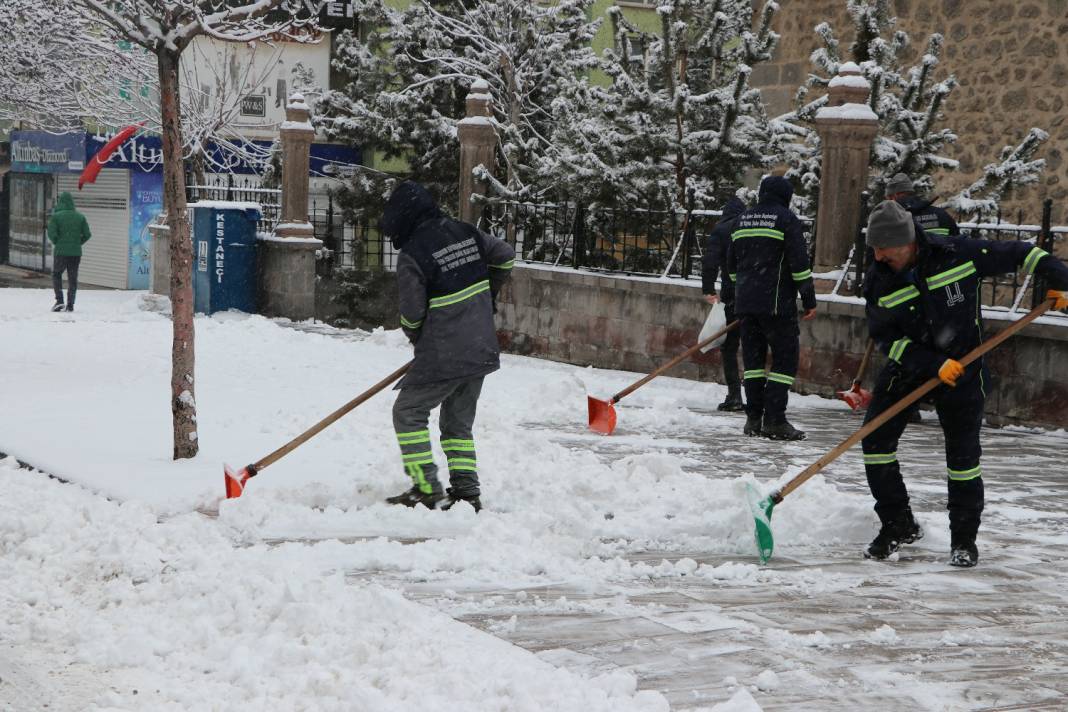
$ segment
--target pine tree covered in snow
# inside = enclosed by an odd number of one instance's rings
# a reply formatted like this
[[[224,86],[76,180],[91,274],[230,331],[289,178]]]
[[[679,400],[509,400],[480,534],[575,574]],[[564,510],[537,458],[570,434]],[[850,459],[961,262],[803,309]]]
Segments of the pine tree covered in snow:
[[[573,81],[567,100],[558,100],[553,107],[558,127],[555,152],[542,162],[543,183],[555,185],[570,199],[588,205],[635,205],[665,208],[690,202],[710,207],[734,193],[745,169],[769,165],[770,131],[759,91],[748,84],[752,66],[770,58],[778,37],[770,28],[778,4],[766,2],[753,29],[751,0],[666,0],[656,9],[660,22],[659,33],[644,33],[627,21],[619,7],[610,8],[614,45],[604,52],[600,65],[612,82],[608,87]]]
[[[551,148],[554,128],[550,106],[564,84],[596,64],[589,46],[599,22],[587,19],[592,0],[561,0],[551,3],[536,3],[525,0],[471,0],[444,2],[417,2],[398,12],[380,0],[361,0],[356,8],[369,31],[364,39],[347,32],[340,39],[335,67],[349,77],[344,89],[327,94],[319,108],[329,136],[349,142],[386,159],[406,161],[405,176],[429,185],[447,208],[457,204],[459,154],[455,124],[465,115],[465,100],[469,86],[478,79],[489,82],[500,140],[499,165],[486,167],[497,174],[491,193],[521,200],[537,194],[536,169],[538,158]],[[378,171],[363,171],[352,180],[342,196],[349,209],[375,211],[393,178]]]
[[[982,177],[945,202],[945,208],[956,211],[960,219],[978,222],[994,219],[999,209],[999,205],[1006,193],[1014,188],[1037,183],[1045,166],[1045,159],[1033,159],[1035,152],[1049,138],[1049,134],[1039,128],[1032,128],[1026,138],[1017,146],[1004,146],[998,162],[985,165]]]
[[[932,172],[959,169],[959,162],[944,155],[957,138],[951,128],[943,127],[945,104],[958,83],[952,74],[938,80],[945,40],[941,34],[932,34],[916,64],[906,67],[902,58],[912,43],[908,34],[897,28],[897,18],[891,15],[889,0],[848,0],[847,7],[856,37],[845,55],[832,27],[824,22],[814,28],[823,45],[810,56],[816,70],[798,91],[796,110],[772,121],[784,162],[791,166],[786,175],[798,186],[798,197],[807,208],[818,200],[821,148],[814,121],[816,111],[827,103],[824,91],[844,62],[855,62],[871,86],[869,105],[879,118],[879,127],[870,158],[871,177],[868,188],[876,201],[884,196],[886,180],[900,172],[910,175],[919,194],[933,189]],[[988,175],[997,175],[998,196],[1009,188],[1035,181],[1044,163],[1026,160],[1043,140],[1044,132],[1034,129],[1016,153],[1009,146],[1000,164],[988,167]],[[968,189],[979,191],[988,183],[980,182]],[[820,97],[810,100],[813,90],[820,91]]]

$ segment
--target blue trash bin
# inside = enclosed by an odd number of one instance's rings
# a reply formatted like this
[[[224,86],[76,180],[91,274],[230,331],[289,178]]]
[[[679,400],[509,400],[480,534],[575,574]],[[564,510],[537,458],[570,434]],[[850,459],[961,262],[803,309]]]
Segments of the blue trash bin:
[[[208,314],[233,309],[255,314],[257,303],[257,256],[256,225],[261,216],[260,210],[245,203],[230,203],[222,201],[213,201],[208,203],[192,204],[194,253],[193,278],[194,308],[197,313]]]

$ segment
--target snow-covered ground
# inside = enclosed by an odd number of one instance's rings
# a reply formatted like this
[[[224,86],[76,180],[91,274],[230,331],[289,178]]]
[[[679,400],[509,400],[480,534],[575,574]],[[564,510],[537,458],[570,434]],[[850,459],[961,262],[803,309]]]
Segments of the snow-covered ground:
[[[1065,435],[999,431],[987,435],[988,512],[979,569],[963,573],[947,568],[940,434],[931,424],[910,431],[901,448],[910,479],[927,537],[898,563],[872,564],[857,557],[876,526],[856,453],[851,453],[789,497],[775,512],[776,558],[758,567],[743,492],[747,481],[767,488],[799,471],[860,423],[838,403],[794,395],[795,422],[813,435],[804,443],[780,444],[740,437],[740,418],[715,412],[723,387],[662,377],[619,405],[619,429],[608,439],[587,432],[585,394],[609,395],[636,377],[505,355],[503,369],[486,380],[475,434],[486,509],[477,517],[466,505],[442,513],[385,506],[380,500],[407,487],[390,424],[391,393],[380,394],[251,481],[244,497],[223,502],[222,462],[240,466],[264,456],[406,361],[411,352],[400,332],[350,332],[229,313],[197,320],[197,397],[201,454],[192,461],[170,461],[169,363],[170,325],[157,303],[137,293],[83,292],[76,314],[51,314],[46,290],[0,290],[0,451],[76,485],[61,484],[5,459],[0,467],[0,710],[32,709],[48,699],[49,709],[182,710],[605,710],[849,708],[867,704],[943,709],[1044,702],[1068,692],[1066,654],[1064,516],[1057,505],[1068,492],[1068,479],[1055,472]],[[1020,666],[1011,676],[991,671],[1002,657]]]

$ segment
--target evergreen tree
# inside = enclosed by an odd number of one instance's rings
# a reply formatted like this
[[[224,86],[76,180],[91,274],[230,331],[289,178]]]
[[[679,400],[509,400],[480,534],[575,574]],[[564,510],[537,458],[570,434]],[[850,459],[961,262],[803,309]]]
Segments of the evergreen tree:
[[[656,10],[661,21],[658,33],[644,33],[625,19],[619,7],[609,9],[615,42],[603,55],[599,66],[612,82],[608,87],[574,80],[553,107],[558,126],[555,152],[541,161],[542,184],[553,185],[571,199],[589,206],[636,205],[652,208],[669,208],[687,203],[713,206],[733,193],[747,168],[768,166],[770,133],[759,91],[748,85],[752,65],[770,59],[778,36],[769,29],[778,4],[768,1],[759,16],[757,30],[752,28],[752,3],[748,0],[665,0]]]
[[[334,66],[347,80],[342,90],[326,92],[319,105],[319,120],[329,137],[361,148],[365,155],[377,154],[384,161],[406,160],[405,175],[424,184],[442,199],[443,204],[456,195],[456,167],[460,161],[455,126],[456,117],[463,115],[464,86],[456,81],[443,81],[425,57],[447,43],[420,4],[398,12],[379,0],[357,0],[354,7],[366,29],[363,38],[347,29],[338,40]],[[340,203],[354,213],[378,214],[391,185],[391,177],[377,170],[358,171],[338,195]]]
[[[950,128],[937,127],[944,119],[944,105],[958,83],[953,74],[937,81],[945,38],[936,32],[928,38],[925,50],[914,65],[905,68],[902,57],[910,45],[910,35],[896,28],[897,18],[891,15],[889,0],[848,0],[847,7],[856,36],[845,57],[834,30],[827,22],[814,28],[823,45],[810,57],[816,70],[798,91],[796,110],[771,122],[785,163],[790,166],[787,175],[797,187],[803,209],[814,205],[818,198],[821,149],[814,121],[817,110],[826,104],[825,90],[844,62],[855,62],[872,87],[868,103],[879,119],[879,130],[871,152],[869,189],[875,201],[883,199],[886,181],[899,171],[911,176],[918,193],[928,192],[933,186],[932,172],[959,169],[959,162],[943,154],[958,137]],[[1002,164],[987,168],[1002,178],[996,182],[1001,191],[1036,180],[1042,162],[1022,160],[1009,147]],[[1046,135],[1035,128],[1020,149],[1033,151]],[[816,100],[809,100],[814,89],[822,94]]]
[[[373,28],[363,41],[348,32],[341,38],[336,66],[351,79],[343,90],[330,93],[322,104],[329,133],[389,159],[407,159],[406,176],[429,185],[447,206],[456,205],[459,155],[455,123],[465,115],[464,103],[469,86],[479,78],[489,83],[501,142],[498,156],[503,180],[491,181],[492,193],[513,199],[528,199],[537,194],[536,169],[539,157],[551,149],[555,126],[550,106],[565,84],[594,67],[596,60],[589,46],[600,22],[587,19],[593,0],[560,0],[550,4],[516,0],[468,0],[448,2],[418,2],[403,11],[392,10],[380,0],[365,0],[359,9],[362,19]],[[365,172],[357,176],[346,191],[351,204],[376,205],[393,180],[382,173]]]

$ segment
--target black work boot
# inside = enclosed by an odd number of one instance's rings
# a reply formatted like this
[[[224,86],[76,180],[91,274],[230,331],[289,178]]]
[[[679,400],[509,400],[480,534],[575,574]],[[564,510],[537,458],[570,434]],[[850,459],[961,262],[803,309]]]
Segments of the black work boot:
[[[979,557],[974,534],[969,535],[953,535],[951,538],[951,552],[949,564],[958,567],[972,567],[976,566]]]
[[[741,389],[739,385],[733,385],[729,387],[727,396],[723,402],[718,407],[718,411],[735,412],[740,412],[745,410],[745,406],[741,394]]]
[[[423,503],[428,509],[439,509],[442,502],[446,499],[446,495],[440,491],[432,491],[428,493],[422,492],[417,485],[400,494],[387,498],[385,502],[395,505],[402,505],[411,508]]]
[[[875,538],[864,551],[865,558],[883,560],[899,550],[902,544],[912,543],[922,538],[924,533],[920,525],[916,522],[910,509],[905,509],[904,511],[890,518],[884,520],[879,532]]]
[[[797,429],[785,419],[780,423],[773,424],[764,422],[761,432],[763,436],[773,440],[780,440],[789,441],[804,440],[806,436],[805,432]]]
[[[748,436],[757,436],[761,435],[761,429],[762,417],[749,415],[743,428],[743,433]]]
[[[446,489],[447,495],[446,500],[439,507],[439,509],[448,510],[452,508],[457,502],[464,501],[469,503],[474,509],[476,513],[480,512],[482,507],[479,494],[459,494],[451,487]]]
[[[60,301],[56,301],[51,310],[53,312],[60,312],[64,310],[65,306],[64,302]]]

